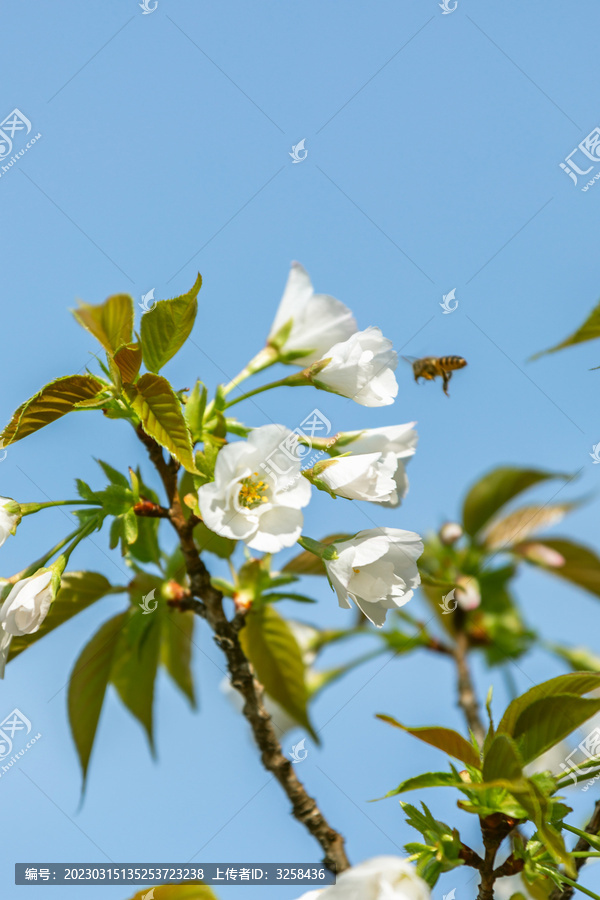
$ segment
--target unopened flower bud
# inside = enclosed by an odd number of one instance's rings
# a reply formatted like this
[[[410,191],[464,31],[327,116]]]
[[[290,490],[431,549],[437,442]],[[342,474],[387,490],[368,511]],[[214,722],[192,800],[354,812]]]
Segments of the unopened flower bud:
[[[463,530],[460,524],[455,522],[445,522],[440,529],[439,534],[440,539],[443,544],[449,546],[453,544],[463,536]]]

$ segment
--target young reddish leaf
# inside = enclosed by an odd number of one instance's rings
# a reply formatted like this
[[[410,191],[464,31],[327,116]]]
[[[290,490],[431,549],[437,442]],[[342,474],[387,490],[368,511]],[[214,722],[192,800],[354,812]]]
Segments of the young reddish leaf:
[[[113,359],[120,372],[123,383],[133,383],[138,375],[142,361],[142,351],[140,343],[129,343],[121,346],[114,354]]]
[[[555,575],[581,587],[593,594],[600,597],[600,559],[592,549],[565,539],[550,539],[544,538],[542,544],[560,555],[564,560],[564,564],[553,566],[543,566],[549,574]]]
[[[437,726],[429,726],[412,728],[405,726],[392,717],[384,714],[378,714],[377,718],[403,730],[422,741],[435,747],[445,752],[451,756],[477,768],[481,768],[481,761],[479,755],[474,748],[467,740],[454,730]]]
[[[49,383],[36,394],[17,409],[0,436],[1,446],[5,447],[32,434],[90,400],[97,397],[105,388],[105,383],[90,375],[73,375],[59,378]]]
[[[72,311],[75,319],[99,341],[107,352],[111,354],[124,344],[129,344],[132,340],[134,316],[133,301],[129,295],[120,294],[109,297],[104,303],[96,305],[81,303],[79,309]]]

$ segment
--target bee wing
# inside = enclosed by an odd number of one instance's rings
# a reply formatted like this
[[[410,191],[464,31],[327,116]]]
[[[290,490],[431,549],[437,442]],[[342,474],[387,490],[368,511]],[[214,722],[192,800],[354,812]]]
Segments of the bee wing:
[[[402,359],[412,366],[414,363],[418,361],[418,358],[410,356],[404,356],[403,354]]]

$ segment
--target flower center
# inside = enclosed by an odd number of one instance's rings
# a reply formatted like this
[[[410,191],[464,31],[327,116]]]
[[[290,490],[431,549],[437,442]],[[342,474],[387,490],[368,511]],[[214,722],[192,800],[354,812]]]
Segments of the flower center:
[[[263,503],[268,502],[268,497],[265,495],[268,490],[268,484],[258,478],[258,474],[256,471],[253,476],[249,476],[241,480],[241,484],[238,496],[238,499],[241,506],[250,509],[255,508]]]

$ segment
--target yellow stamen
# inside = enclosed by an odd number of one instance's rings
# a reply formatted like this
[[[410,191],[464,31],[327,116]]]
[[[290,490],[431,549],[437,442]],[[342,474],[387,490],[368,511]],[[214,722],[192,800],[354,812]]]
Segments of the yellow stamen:
[[[356,574],[360,573],[360,568],[353,568],[353,572]]]
[[[268,497],[264,495],[268,488],[268,484],[261,480],[256,481],[251,477],[247,477],[242,479],[238,497],[240,505],[246,508],[252,509],[263,503],[268,502]],[[256,475],[259,473],[253,473]]]

